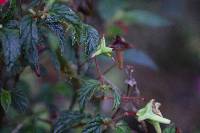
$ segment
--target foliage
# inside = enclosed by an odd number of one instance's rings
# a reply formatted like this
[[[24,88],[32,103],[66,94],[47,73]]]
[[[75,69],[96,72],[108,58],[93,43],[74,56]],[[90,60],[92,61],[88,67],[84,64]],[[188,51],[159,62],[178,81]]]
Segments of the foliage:
[[[30,16],[25,16],[21,19],[20,24],[20,42],[25,52],[26,57],[28,61],[28,62],[32,68],[38,71],[39,63],[39,56],[38,52],[37,47],[39,41],[38,32],[37,24],[37,20],[32,19],[32,17]]]
[[[13,89],[12,93],[11,91],[12,106],[17,110],[20,112],[25,112],[27,109],[29,105],[29,101],[28,98],[23,90],[19,88],[15,88],[17,89]]]
[[[64,31],[65,33],[64,28],[61,24],[60,25],[57,21],[56,23],[56,18],[52,17],[54,16],[50,16],[46,18],[45,22],[49,28],[49,29],[53,31],[59,39],[60,45],[60,50],[61,48],[63,54],[64,50],[63,52],[64,49],[64,44],[65,46],[64,42],[65,44]]]
[[[77,111],[72,112],[68,111],[65,111],[61,112],[61,113],[57,121],[55,122],[53,130],[54,133],[60,133],[65,132],[69,130],[78,124],[82,122],[80,121],[86,117],[85,114],[81,113]]]
[[[6,29],[4,31],[0,32],[1,38],[3,43],[2,44],[3,50],[5,61],[5,63],[8,69],[8,71],[11,70],[11,69],[15,64],[17,60],[20,55],[21,44],[19,42],[19,35],[18,31],[14,30]]]
[[[85,47],[85,51],[87,55],[89,55],[97,48],[99,41],[99,34],[96,29],[95,29],[91,26],[84,24],[80,24],[82,25],[75,25],[72,29],[73,33],[72,31],[72,45],[78,44],[86,46]]]
[[[156,122],[160,127],[159,123],[169,124],[170,121],[153,112],[154,109],[153,102],[148,103],[144,108],[140,109],[137,105],[133,104],[131,108],[135,108],[135,113],[133,110],[129,111],[123,109],[124,103],[137,103],[136,99],[142,100],[138,92],[138,97],[129,95],[129,89],[135,90],[136,84],[128,86],[123,90],[116,85],[104,75],[113,68],[111,67],[103,73],[103,65],[99,61],[100,55],[106,55],[105,58],[114,60],[114,66],[120,65],[120,71],[126,71],[126,67],[122,61],[127,58],[122,52],[128,49],[132,49],[132,46],[119,36],[116,37],[121,39],[120,43],[113,47],[106,44],[108,37],[103,35],[93,26],[88,24],[88,18],[91,14],[85,15],[86,10],[93,11],[93,6],[89,0],[85,0],[76,5],[76,1],[73,3],[56,0],[36,0],[32,1],[10,0],[0,5],[0,87],[0,97],[1,101],[0,114],[0,122],[3,126],[0,132],[5,130],[13,133],[20,132],[50,132],[50,130],[55,133],[71,132],[94,133],[100,133],[106,131],[112,131],[118,133],[129,133],[133,130],[129,125],[128,121],[122,122],[125,116],[130,116],[136,118],[140,121],[144,122],[144,129],[146,121],[150,122]],[[102,12],[99,15],[106,20],[111,19],[110,23],[123,19],[125,20],[133,18],[139,22],[145,24],[146,17],[156,19],[161,23],[165,23],[160,18],[145,12],[120,12],[117,17],[115,13],[126,6],[121,0],[111,1],[104,0],[99,3],[98,10]],[[111,112],[105,116],[103,111],[101,111],[101,105],[110,100],[112,101]],[[151,67],[155,67],[154,63],[144,54],[139,53],[139,57],[144,58],[145,62],[140,63]],[[109,12],[102,11],[108,6],[114,3],[114,9]],[[90,102],[95,103],[93,108],[88,107]],[[29,68],[31,68],[37,77],[33,76]],[[52,70],[50,64],[57,70]],[[155,25],[154,20],[150,23]],[[128,79],[133,81],[132,77]],[[80,103],[78,107],[76,103]],[[92,75],[89,71],[95,74]],[[10,121],[12,123],[7,125]]]
[[[85,81],[85,83],[80,89],[79,96],[79,100],[80,108],[82,109],[84,108],[87,101],[91,99],[94,94],[96,93],[100,86],[99,82],[95,80],[91,80],[93,79]]]
[[[118,89],[116,88],[114,88],[113,91],[113,96],[114,100],[113,105],[113,110],[118,108],[118,105],[119,107],[121,100],[120,102],[121,98],[120,93]]]
[[[103,127],[102,127],[105,122],[109,122],[111,120],[108,118],[106,118],[100,115],[97,115],[97,116],[89,121],[88,122],[83,129],[82,133],[101,133],[103,131]]]

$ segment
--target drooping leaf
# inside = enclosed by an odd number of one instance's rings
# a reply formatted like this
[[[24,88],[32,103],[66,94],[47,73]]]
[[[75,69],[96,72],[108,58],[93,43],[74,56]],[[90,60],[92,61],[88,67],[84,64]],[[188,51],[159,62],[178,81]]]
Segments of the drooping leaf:
[[[17,89],[13,89],[11,93],[12,101],[12,105],[17,111],[21,112],[25,112],[29,105],[29,101],[27,96],[23,90],[19,88],[15,88]]]
[[[3,33],[0,33],[0,35],[2,43],[3,50],[4,56],[4,60],[7,67],[7,70],[10,71],[15,64],[17,60],[20,55],[21,45],[19,41],[19,34],[17,30],[5,29],[4,29]]]
[[[53,30],[54,29],[59,27],[57,26],[61,26],[60,23],[67,21],[72,30],[72,44],[76,44],[75,43],[84,45],[86,54],[89,55],[97,48],[99,41],[99,34],[96,29],[91,26],[87,25],[82,23],[80,19],[76,14],[74,11],[73,11],[68,7],[64,5],[56,4],[54,4],[51,9],[50,8],[49,15],[46,19],[51,23],[51,30],[53,26]],[[62,36],[60,35],[59,39],[61,40],[65,40],[64,39],[60,37],[64,37]],[[57,27],[55,27],[56,25]]]
[[[3,108],[5,112],[7,112],[10,106],[12,100],[11,99],[11,95],[9,91],[2,89],[1,92],[0,97],[1,101],[1,105]]]
[[[24,51],[25,49],[25,54],[29,63],[31,66],[35,71],[39,71],[39,54],[36,46],[38,45],[39,38],[38,33],[37,20],[34,19],[30,16],[25,16],[21,19],[20,26],[20,40],[23,45]]]
[[[55,123],[53,127],[53,133],[63,133],[68,131],[66,130],[68,130],[74,126],[80,123],[82,119],[83,119],[87,116],[85,114],[81,113],[78,111],[65,111],[61,112],[61,113],[58,119]]]
[[[127,123],[123,122],[125,121],[121,121],[117,123],[115,129],[115,133],[131,133],[131,129],[128,127]]]
[[[111,87],[112,94],[114,99],[113,104],[113,109],[112,107],[113,110],[117,109],[120,104],[121,100],[121,96],[120,89],[114,84],[109,80],[105,78],[104,78],[106,81]]]
[[[83,86],[81,88],[79,92],[79,100],[80,108],[83,109],[84,109],[86,102],[90,100],[91,98],[95,93],[98,89],[100,85],[100,83],[96,80],[95,80],[89,79],[91,80],[87,80]]]
[[[65,42],[66,42],[64,33],[65,31],[63,27],[56,19],[57,18],[55,18],[51,16],[50,16],[46,18],[45,21],[45,22],[49,28],[53,33],[56,33],[54,34],[58,37],[60,45],[61,53],[64,53],[64,48]]]
[[[72,33],[71,34],[72,38],[71,36],[72,40],[72,45],[78,44],[82,44],[82,46],[85,42],[87,38],[87,34],[86,27],[82,24],[78,25],[70,25],[69,29],[70,29]]]
[[[158,67],[152,59],[151,57],[150,57],[144,52],[140,50],[136,49],[129,49],[131,50],[127,50],[124,54],[124,61],[128,63],[134,63],[145,66],[151,69],[156,70],[158,69]]]
[[[72,44],[74,45],[76,43],[81,44],[79,45],[84,45],[86,54],[89,55],[94,52],[97,48],[99,43],[99,34],[97,30],[91,26],[83,24],[80,25],[72,27],[73,31],[72,32]]]
[[[102,125],[105,123],[109,123],[111,120],[110,119],[100,115],[97,115],[97,116],[89,121],[84,128],[83,127],[82,133],[102,133]]]
[[[87,45],[85,47],[85,51],[87,55],[89,55],[95,50],[96,50],[97,47],[99,42],[99,32],[98,34],[97,30],[90,26],[87,26],[86,31],[87,29],[87,37],[85,45]]]
[[[79,24],[80,20],[80,19],[72,9],[67,6],[62,4],[63,5],[59,4],[55,4],[53,5],[52,6],[52,7],[49,11],[49,15],[54,17],[58,19],[56,20],[62,21],[66,21],[72,24]]]

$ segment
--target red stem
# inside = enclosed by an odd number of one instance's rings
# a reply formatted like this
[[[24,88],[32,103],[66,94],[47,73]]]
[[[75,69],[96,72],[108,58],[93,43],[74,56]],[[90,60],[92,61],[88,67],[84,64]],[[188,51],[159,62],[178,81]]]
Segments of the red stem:
[[[123,68],[123,63],[124,65],[123,61],[124,63],[123,58],[123,51],[119,50],[116,50],[116,58],[117,64],[120,70],[121,69],[122,71]]]
[[[94,61],[96,66],[96,70],[98,74],[98,78],[100,79],[102,85],[103,83],[104,85],[103,77],[99,67],[99,65],[95,56]]]
[[[144,101],[144,98],[140,97],[133,97],[123,96],[122,95],[121,100],[125,101],[132,100],[140,100]],[[104,99],[114,99],[114,97],[110,96],[105,96]]]

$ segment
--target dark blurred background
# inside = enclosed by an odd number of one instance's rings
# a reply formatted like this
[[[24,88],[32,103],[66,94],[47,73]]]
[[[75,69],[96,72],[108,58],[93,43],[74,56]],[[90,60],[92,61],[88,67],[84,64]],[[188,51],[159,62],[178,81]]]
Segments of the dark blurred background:
[[[116,35],[120,35],[126,39],[126,41],[133,45],[133,49],[127,50],[124,54],[125,64],[130,64],[134,66],[134,75],[142,96],[146,99],[149,100],[153,98],[162,103],[161,111],[165,117],[170,119],[176,126],[180,127],[183,133],[200,133],[200,48],[200,0],[92,0],[61,0],[64,2],[69,2],[74,10],[81,12],[80,15],[86,15],[85,22],[91,24],[100,31],[100,33],[105,35],[108,44],[113,41]],[[72,92],[68,89],[63,82],[58,82],[57,74],[53,69],[44,53],[43,56],[42,64],[49,67],[48,69],[48,74],[42,78],[38,78],[27,69],[21,77],[21,78],[28,82],[32,89],[33,95],[37,93],[37,88],[43,91],[39,97],[43,99],[43,100],[52,101],[52,99],[48,97],[56,93],[66,96],[70,98]],[[121,89],[125,88],[124,80],[125,78],[125,74],[115,67],[105,75]],[[56,105],[61,104],[60,107],[67,105],[66,101],[69,102],[64,97],[59,95],[54,102]],[[102,71],[111,64],[111,63],[103,58],[98,60],[105,64],[100,66]],[[65,57],[73,62],[74,59],[72,50],[67,49]],[[57,88],[58,92],[49,92],[50,88]],[[85,74],[91,66],[87,67],[86,68]],[[51,43],[56,43],[52,37]],[[39,109],[42,106],[37,105]]]
[[[111,41],[118,34],[122,36],[130,43],[134,45],[134,49],[126,52],[124,56],[127,64],[133,64],[135,69],[135,77],[142,95],[143,96],[148,99],[154,98],[162,104],[161,110],[165,116],[172,120],[177,126],[181,128],[184,133],[200,133],[200,50],[200,0],[120,0],[99,0],[95,5],[98,13],[92,16],[97,19],[96,22],[91,21],[91,24],[96,25],[98,29],[99,25],[105,29],[99,28],[103,33],[110,37]],[[114,69],[106,75],[115,81],[122,89],[121,75],[124,75],[118,69]]]

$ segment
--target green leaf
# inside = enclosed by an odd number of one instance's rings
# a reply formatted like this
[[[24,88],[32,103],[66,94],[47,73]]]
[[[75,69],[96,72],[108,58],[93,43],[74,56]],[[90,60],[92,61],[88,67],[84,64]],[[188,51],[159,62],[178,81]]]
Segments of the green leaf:
[[[50,10],[49,12],[49,16],[47,16],[46,20],[52,24],[48,24],[51,30],[52,29],[60,29],[60,30],[57,31],[61,31],[61,26],[59,23],[66,23],[62,21],[64,21],[68,22],[70,27],[72,31],[72,44],[81,44],[85,46],[85,51],[87,55],[89,55],[97,48],[99,41],[99,34],[96,29],[91,26],[87,25],[82,23],[80,19],[73,10],[71,10],[68,6],[59,4],[54,4]],[[64,40],[64,35],[59,35],[59,39],[61,40]],[[58,32],[55,34],[60,33],[62,32]],[[54,30],[53,30],[54,32],[56,31]]]
[[[97,30],[90,26],[86,26],[87,36],[87,37],[85,45],[85,51],[87,55],[89,55],[94,51],[96,50],[99,43],[99,32],[98,34]]]
[[[64,46],[66,41],[65,38],[65,31],[62,25],[58,22],[55,21],[57,21],[54,17],[50,16],[45,19],[45,24],[47,24],[47,25],[52,32],[55,33],[56,36],[58,37],[60,45],[61,52],[63,55],[64,51]]]
[[[80,19],[72,9],[65,5],[61,4],[55,4],[53,5],[52,6],[52,7],[49,11],[49,15],[55,18],[59,21],[66,21],[72,24],[78,24],[80,23]]]
[[[72,44],[74,45],[76,43],[80,44],[85,46],[85,51],[87,55],[89,55],[94,52],[97,48],[99,43],[99,34],[97,30],[91,26],[83,24],[79,24],[81,25],[77,25],[73,27],[72,28]]]
[[[87,37],[87,31],[85,26],[83,25],[85,24],[81,24],[77,25],[71,25],[70,24],[69,29],[72,33],[71,37],[72,35],[72,45],[79,44],[83,44],[81,45],[85,44]]]
[[[107,82],[111,87],[112,94],[114,98],[113,105],[113,109],[112,107],[113,110],[117,109],[120,104],[121,100],[121,96],[120,89],[114,84],[109,80],[105,78],[105,79]]]
[[[9,91],[2,89],[1,92],[0,97],[1,101],[1,105],[3,108],[5,112],[7,112],[10,106],[11,102],[11,95]]]
[[[82,133],[102,133],[102,125],[105,123],[109,123],[111,120],[108,118],[103,117],[105,116],[98,115],[97,116],[89,121],[85,126],[82,131]]]
[[[38,45],[39,37],[38,35],[37,20],[34,19],[30,16],[25,16],[21,19],[20,26],[20,40],[23,45],[23,47],[25,51],[26,56],[29,63],[34,70],[38,70],[39,68],[39,56],[38,51],[36,46]]]
[[[117,109],[120,104],[121,100],[120,102],[121,96],[119,91],[118,88],[114,88],[113,91],[113,95],[114,99],[113,104],[113,110]]]
[[[25,112],[29,105],[29,101],[27,96],[24,91],[25,90],[23,90],[19,88],[15,88],[17,89],[13,89],[11,93],[12,101],[12,105],[17,111],[21,112]]]
[[[58,119],[55,123],[53,127],[53,133],[63,133],[68,131],[66,130],[68,130],[74,126],[80,123],[82,119],[83,119],[87,116],[86,115],[81,113],[78,111],[65,111],[61,112],[61,113]]]
[[[123,122],[125,121],[121,121],[117,123],[115,129],[115,133],[131,133],[131,129],[128,127],[127,123]]]
[[[169,127],[168,127],[163,130],[163,133],[176,133],[176,130],[175,126],[171,126]]]
[[[0,36],[2,43],[3,50],[4,56],[4,60],[7,67],[7,70],[10,71],[15,64],[17,60],[21,53],[21,45],[19,41],[19,32],[16,30],[8,29],[4,29],[2,34],[0,31]]]
[[[83,109],[84,109],[86,102],[88,102],[95,93],[99,88],[100,84],[97,80],[93,80],[92,79],[85,81],[85,84],[80,88],[79,95],[79,101],[81,111]]]

